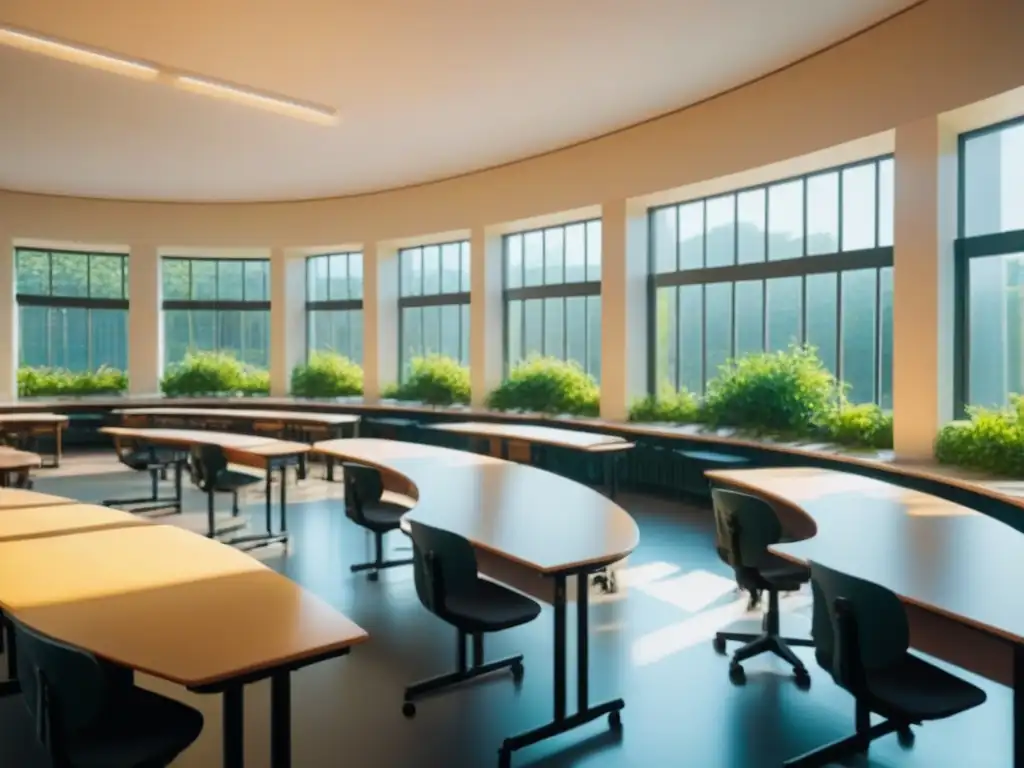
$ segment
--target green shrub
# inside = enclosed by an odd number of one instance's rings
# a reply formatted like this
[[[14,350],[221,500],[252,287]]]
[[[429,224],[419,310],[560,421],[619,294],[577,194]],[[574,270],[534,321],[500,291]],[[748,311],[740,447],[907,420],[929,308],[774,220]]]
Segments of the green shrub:
[[[514,367],[506,379],[488,395],[488,406],[497,410],[520,410],[530,412],[598,416],[600,395],[598,384],[576,362],[568,362],[553,358],[531,357]]]
[[[363,393],[363,370],[359,365],[348,358],[332,352],[313,352],[305,364],[301,364],[292,371],[291,382],[291,390],[293,395],[301,397],[316,397],[323,398],[359,395]]]
[[[632,422],[658,422],[691,423],[699,421],[701,416],[701,404],[696,395],[685,390],[676,391],[666,390],[656,396],[650,395],[635,401],[630,408],[628,420]]]
[[[401,384],[387,388],[383,393],[384,397],[405,401],[412,401],[432,405],[468,404],[470,400],[470,373],[468,368],[452,358],[438,355],[431,355],[426,357],[415,358],[411,361],[409,374]]]
[[[844,403],[820,416],[818,420],[821,437],[837,444],[882,449],[890,449],[893,445],[893,414],[883,411],[876,403],[855,405]]]
[[[844,387],[824,365],[811,347],[791,346],[788,350],[753,354],[729,361],[721,367],[719,375],[709,382],[703,410],[705,420],[714,427],[731,426],[762,433],[809,435],[814,433],[817,419],[842,405]]]
[[[951,464],[1007,476],[1020,477],[1024,471],[1024,401],[1016,395],[1010,408],[995,410],[980,408],[968,408],[969,419],[949,423],[940,430],[935,447],[936,458],[940,463]]]
[[[182,396],[229,393],[254,394],[265,394],[269,392],[269,372],[246,366],[230,354],[218,352],[197,352],[188,354],[181,363],[171,366],[161,380],[161,391],[168,396]]]
[[[95,371],[76,372],[55,368],[41,368],[25,367],[19,368],[17,376],[19,397],[68,396],[77,396],[93,394],[111,394],[126,391],[128,383],[126,373],[118,369],[102,366]]]

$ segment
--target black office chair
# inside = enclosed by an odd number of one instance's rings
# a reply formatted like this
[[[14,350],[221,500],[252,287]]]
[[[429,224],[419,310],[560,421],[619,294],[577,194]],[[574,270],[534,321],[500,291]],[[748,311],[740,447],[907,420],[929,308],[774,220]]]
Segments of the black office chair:
[[[725,654],[727,641],[737,641],[746,643],[733,653],[728,674],[734,683],[743,684],[746,676],[740,662],[765,652],[770,652],[791,664],[798,687],[809,687],[810,678],[805,666],[792,650],[790,646],[814,646],[811,639],[783,638],[780,633],[779,592],[797,590],[810,579],[809,569],[790,563],[770,553],[767,547],[781,541],[782,527],[773,508],[761,499],[740,492],[719,488],[712,488],[716,528],[716,546],[722,560],[733,567],[739,586],[751,593],[753,605],[758,603],[762,592],[768,592],[769,603],[763,619],[762,634],[718,632],[714,640],[714,648],[718,653]]]
[[[911,726],[956,715],[984,703],[986,695],[982,690],[909,652],[909,629],[904,607],[895,594],[881,586],[811,562],[812,586],[814,601],[812,630],[818,664],[831,674],[834,681],[855,697],[855,734],[784,763],[792,768],[809,768],[828,765],[850,756],[867,752],[871,741],[896,731],[901,745],[908,747],[914,742]],[[872,726],[870,720],[872,712],[886,719]]]
[[[541,607],[536,601],[491,581],[479,577],[475,552],[467,540],[455,534],[410,521],[410,535],[413,540],[415,585],[420,602],[432,613],[458,630],[458,669],[454,672],[416,683],[406,688],[402,713],[408,718],[416,714],[414,700],[429,694],[502,669],[509,668],[517,685],[521,682],[524,672],[521,654],[484,664],[484,634],[508,629],[528,623],[540,615]],[[467,635],[473,639],[473,654],[472,665],[467,664],[466,651]]]
[[[264,481],[264,477],[257,474],[230,469],[225,450],[219,445],[193,445],[190,452],[190,465],[192,480],[208,497],[208,510],[212,516],[214,493],[232,493],[232,516],[239,516],[239,491],[244,487]]]
[[[380,569],[413,564],[413,558],[385,560],[383,552],[383,538],[385,533],[399,529],[401,517],[409,511],[407,507],[383,499],[384,491],[383,482],[379,470],[368,466],[344,461],[342,465],[344,475],[346,516],[361,527],[371,532],[374,538],[374,561],[352,565],[351,572],[369,571],[367,578],[371,581],[378,581]]]
[[[90,654],[41,635],[8,616],[15,629],[18,674],[27,707],[33,719],[36,736],[49,753],[54,768],[164,768],[197,739],[203,729],[203,717],[199,712],[179,702],[135,686],[131,670],[98,659]]]
[[[183,460],[183,453],[178,449],[132,441],[117,441],[116,446],[117,457],[120,462],[134,471],[149,473],[151,484],[151,497],[116,499],[103,500],[105,506],[130,506],[132,512],[148,512],[171,508],[176,511],[180,511],[180,499],[179,490],[176,486],[174,497],[160,498],[159,493],[159,482],[167,478],[168,469],[175,469],[177,463]]]

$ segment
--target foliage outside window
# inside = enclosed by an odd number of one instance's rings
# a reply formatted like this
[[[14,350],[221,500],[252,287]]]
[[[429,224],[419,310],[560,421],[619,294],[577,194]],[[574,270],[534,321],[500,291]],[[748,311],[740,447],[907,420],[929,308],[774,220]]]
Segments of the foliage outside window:
[[[306,261],[307,358],[311,363],[316,353],[328,353],[346,358],[361,366],[363,357],[363,256],[360,251],[310,256]]]
[[[520,363],[536,356],[574,362],[595,380],[600,381],[601,355],[601,278],[602,228],[600,219],[508,234],[503,239],[504,275],[506,371],[511,372]]]

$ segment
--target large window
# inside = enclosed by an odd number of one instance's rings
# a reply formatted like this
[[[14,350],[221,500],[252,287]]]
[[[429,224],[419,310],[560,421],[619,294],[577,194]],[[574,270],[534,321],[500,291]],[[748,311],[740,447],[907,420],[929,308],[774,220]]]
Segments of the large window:
[[[601,220],[591,220],[508,235],[504,236],[506,360],[507,369],[531,355],[542,355],[575,361],[596,379],[600,380],[601,332]]]
[[[404,379],[412,359],[433,354],[445,355],[468,365],[469,357],[470,246],[468,241],[457,242],[402,249],[399,253],[400,375]]]
[[[684,388],[701,394],[726,360],[749,353],[784,349],[793,343],[811,343],[830,370],[850,385],[849,396],[852,402],[876,402],[886,409],[892,407],[893,160],[885,157],[654,210],[649,214],[650,232],[653,349],[650,382],[652,390]]]
[[[269,277],[269,260],[218,259],[163,257],[162,265],[165,365],[179,363],[189,352],[218,351],[229,353],[244,363],[263,369],[269,367]]]
[[[958,353],[957,406],[974,405],[993,407],[1007,405],[1011,394],[1024,394],[1024,118],[960,136],[961,180],[959,236],[956,244]]]
[[[306,262],[307,290],[307,354],[318,351],[338,353],[361,365],[363,358],[363,258],[361,252],[347,252],[309,257]]]
[[[127,370],[127,319],[128,312],[127,257],[121,254],[87,253],[17,248],[16,253],[16,288],[19,318],[19,360],[21,365],[33,367],[58,367],[76,371],[94,371],[102,365]]]

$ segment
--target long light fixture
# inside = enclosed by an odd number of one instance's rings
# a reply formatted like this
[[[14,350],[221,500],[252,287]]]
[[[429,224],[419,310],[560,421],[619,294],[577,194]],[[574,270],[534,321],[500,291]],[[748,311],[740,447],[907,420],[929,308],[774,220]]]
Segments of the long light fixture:
[[[68,62],[99,69],[137,79],[153,81],[165,81],[180,89],[253,107],[323,125],[332,125],[338,122],[337,110],[262,93],[203,77],[162,68],[152,64],[132,60],[7,27],[0,27],[0,44],[48,56]]]

